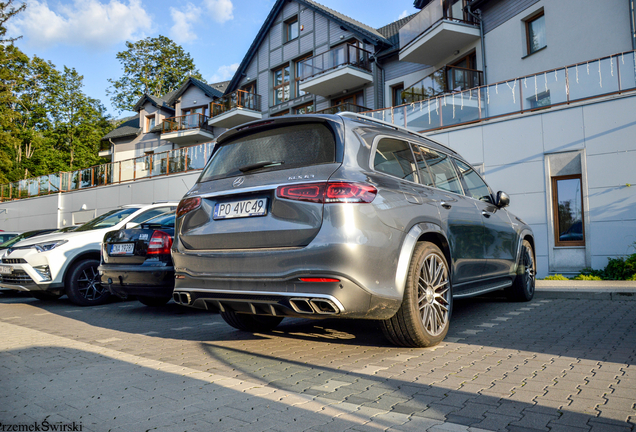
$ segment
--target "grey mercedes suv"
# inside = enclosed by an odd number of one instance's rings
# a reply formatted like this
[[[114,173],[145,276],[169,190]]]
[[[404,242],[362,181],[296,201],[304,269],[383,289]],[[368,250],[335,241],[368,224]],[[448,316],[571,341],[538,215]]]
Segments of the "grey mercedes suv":
[[[176,276],[173,298],[178,304],[218,311],[229,326],[248,331],[261,331],[274,328],[285,317],[325,318],[331,317],[379,320],[387,338],[396,345],[422,347],[438,344],[448,332],[453,299],[503,289],[512,300],[527,301],[533,297],[535,278],[534,238],[530,227],[505,209],[510,200],[504,192],[493,193],[478,173],[456,152],[421,135],[349,112],[336,115],[289,116],[250,123],[223,133],[195,186],[184,196],[177,209],[176,234],[172,250]]]

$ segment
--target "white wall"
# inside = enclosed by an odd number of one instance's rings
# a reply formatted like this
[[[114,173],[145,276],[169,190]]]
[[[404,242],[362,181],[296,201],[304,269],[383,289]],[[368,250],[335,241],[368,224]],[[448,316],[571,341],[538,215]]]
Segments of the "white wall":
[[[629,0],[541,0],[494,29],[485,34],[485,43],[487,74],[488,84],[603,57],[632,49],[630,35]],[[547,48],[526,57],[526,33],[524,20],[543,8],[545,16],[546,36]]]
[[[7,231],[24,231],[43,228],[59,228],[71,225],[73,213],[80,211],[85,204],[87,210],[95,210],[97,216],[125,204],[146,204],[158,201],[179,201],[183,196],[194,184],[201,171],[188,173],[179,174],[135,181],[58,194],[0,203],[0,229]]]
[[[494,191],[503,190],[511,196],[510,211],[530,224],[535,234],[539,277],[545,276],[550,271],[571,271],[571,268],[558,268],[568,261],[567,253],[578,260],[581,253],[573,248],[554,248],[549,177],[546,159],[557,154],[567,152],[582,152],[584,201],[587,205],[586,226],[586,246],[582,262],[595,268],[604,268],[608,258],[634,253],[632,246],[636,240],[636,131],[636,94],[625,96],[614,96],[598,101],[516,116],[429,134],[434,139],[452,147],[473,164],[484,166],[486,180]]]

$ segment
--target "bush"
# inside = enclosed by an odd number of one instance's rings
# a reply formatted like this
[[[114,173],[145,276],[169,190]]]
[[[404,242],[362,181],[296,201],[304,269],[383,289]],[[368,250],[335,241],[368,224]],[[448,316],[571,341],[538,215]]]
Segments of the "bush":
[[[556,275],[550,275],[543,279],[545,280],[569,280],[568,278],[560,274],[554,274]]]
[[[574,280],[578,280],[595,281],[599,281],[603,280],[600,276],[592,275],[580,274],[570,279]]]

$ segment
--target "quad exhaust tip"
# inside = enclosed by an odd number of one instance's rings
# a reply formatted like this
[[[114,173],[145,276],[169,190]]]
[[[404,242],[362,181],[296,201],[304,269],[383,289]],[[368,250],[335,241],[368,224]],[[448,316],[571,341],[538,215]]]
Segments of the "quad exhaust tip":
[[[289,300],[289,302],[293,309],[300,314],[318,314],[325,315],[336,314],[340,312],[340,310],[332,300],[316,298],[315,299],[299,298],[293,298]]]
[[[173,300],[178,304],[185,305],[189,305],[191,302],[191,297],[189,293],[183,292],[174,292],[173,295]]]

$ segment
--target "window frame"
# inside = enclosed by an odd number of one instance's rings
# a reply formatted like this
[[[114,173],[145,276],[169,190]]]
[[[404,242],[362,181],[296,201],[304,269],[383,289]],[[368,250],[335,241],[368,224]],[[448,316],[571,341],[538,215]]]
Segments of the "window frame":
[[[451,157],[456,170],[459,176],[461,185],[464,192],[464,196],[471,199],[485,203],[495,205],[495,196],[492,190],[489,185],[477,170],[472,165],[465,161],[459,158],[455,157]],[[485,201],[480,199],[475,198],[471,195],[469,195],[471,189],[466,181],[465,176],[458,164],[458,162],[464,164],[469,167],[472,172],[477,175],[486,187],[489,193],[488,195],[490,199],[489,201]]]
[[[403,81],[402,83],[395,84],[390,87],[391,89],[391,93],[392,107],[396,107],[397,106],[402,105],[405,103],[403,98],[401,95],[404,90],[405,90]],[[398,104],[396,100],[397,92],[399,91],[400,93],[400,98],[402,101],[402,103]]]
[[[574,175],[555,176],[551,178],[551,195],[553,210],[553,224],[555,247],[576,247],[585,246],[585,211],[583,197],[583,189],[582,174],[572,174]],[[582,234],[582,240],[578,241],[563,241],[559,239],[560,231],[559,223],[558,200],[558,190],[557,183],[561,180],[569,180],[571,179],[578,179],[580,183],[581,214]]]
[[[146,122],[145,120],[146,133],[149,133],[153,127],[154,128],[156,125],[156,115],[154,114],[150,115],[145,116]],[[152,127],[151,124],[151,123],[153,123]]]
[[[276,68],[272,69],[272,75],[273,81],[272,83],[273,97],[272,101],[274,102],[273,106],[275,106],[288,101],[291,100],[291,67],[289,62]],[[276,85],[276,75],[278,71],[282,71],[282,82],[280,85]],[[279,89],[283,89],[282,93],[283,97],[281,101],[277,101],[277,92]],[[289,97],[285,100],[285,93],[284,89],[286,86],[289,88],[288,93]],[[287,81],[285,81],[285,69],[287,69]]]
[[[285,37],[284,42],[285,43],[298,39],[300,36],[300,26],[299,22],[298,15],[296,15],[284,21],[284,33]],[[291,25],[296,24],[297,27],[296,36],[292,38],[290,36]]]
[[[293,61],[294,83],[294,99],[308,94],[310,94],[306,92],[300,95],[300,91],[299,84],[301,79],[299,76],[299,72],[298,67],[301,62],[313,57],[313,51],[303,56],[298,58]]]
[[[315,112],[315,106],[314,101],[313,101],[293,107],[292,110],[294,115],[297,115],[308,114],[306,113],[299,113],[298,110],[310,107],[314,108],[310,111],[308,113],[312,113]]]
[[[201,115],[206,116],[208,105],[201,105],[199,106],[194,106],[181,109],[181,115],[185,115],[198,114],[196,113],[198,112],[193,112],[193,110],[203,109],[202,113],[198,113],[199,114],[203,114]]]
[[[543,10],[541,10],[525,20],[526,40],[526,56],[531,55],[547,47],[547,37],[545,34],[546,33],[545,18],[544,19],[544,23],[543,30],[546,41],[545,45],[540,47],[535,50],[532,50],[531,37],[531,24],[542,17],[545,17],[545,14]]]

